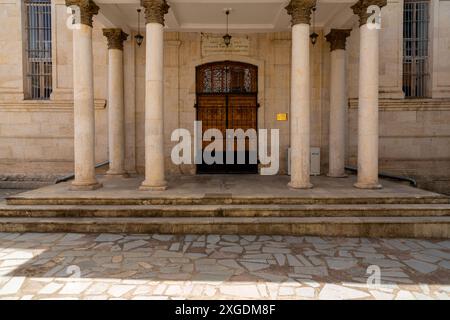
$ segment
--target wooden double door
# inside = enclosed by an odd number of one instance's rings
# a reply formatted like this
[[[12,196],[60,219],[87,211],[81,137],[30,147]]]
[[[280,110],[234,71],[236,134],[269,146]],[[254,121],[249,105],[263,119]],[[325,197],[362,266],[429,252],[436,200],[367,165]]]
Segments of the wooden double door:
[[[223,159],[223,163],[208,164],[202,157],[202,163],[197,165],[197,173],[258,173],[257,156],[257,136],[252,134],[241,140],[241,149],[238,145],[239,143],[235,136],[226,136],[228,129],[240,129],[247,134],[249,129],[254,129],[253,133],[257,133],[257,114],[258,108],[256,86],[257,71],[255,66],[234,62],[221,62],[201,66],[197,71],[197,121],[202,121],[202,135],[209,129],[217,129],[221,134],[222,138],[214,139],[214,151],[212,155],[217,159]],[[209,145],[212,141],[202,141],[202,151]],[[232,158],[232,163],[226,162]],[[231,143],[234,147],[230,149]],[[241,162],[244,157],[244,163]]]
[[[257,158],[257,144],[256,137],[245,137],[245,150],[239,149],[237,138],[226,135],[226,129],[242,129],[245,133],[249,129],[257,129],[257,104],[255,95],[227,94],[214,94],[212,95],[199,95],[197,107],[197,120],[202,122],[202,131],[203,135],[208,129],[216,129],[220,131],[222,138],[218,140],[213,155],[214,156],[219,152],[218,158],[223,160],[223,164],[208,164],[203,161],[197,168],[197,173],[257,173],[257,163],[253,163],[250,160]],[[240,152],[245,158],[245,163],[238,163],[238,159]],[[202,141],[202,151],[212,142],[210,141]],[[233,148],[227,147],[227,138],[232,140]],[[233,159],[233,164],[227,163],[231,156]]]

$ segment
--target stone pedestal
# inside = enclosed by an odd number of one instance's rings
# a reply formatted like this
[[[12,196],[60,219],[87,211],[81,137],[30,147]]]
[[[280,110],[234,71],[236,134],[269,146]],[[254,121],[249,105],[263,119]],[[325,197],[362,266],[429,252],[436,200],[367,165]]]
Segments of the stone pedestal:
[[[292,27],[291,87],[290,116],[291,175],[291,180],[288,185],[292,188],[305,189],[313,187],[310,181],[310,67],[309,50],[310,40],[309,36],[310,32],[310,16],[312,8],[315,6],[315,0],[291,0],[289,4],[286,8],[289,15],[291,15]]]
[[[108,71],[108,126],[109,148],[109,168],[108,175],[126,177],[128,176],[124,168],[125,162],[125,134],[124,89],[123,47],[123,42],[129,36],[120,29],[103,29],[103,34],[108,38],[108,54],[109,58]]]

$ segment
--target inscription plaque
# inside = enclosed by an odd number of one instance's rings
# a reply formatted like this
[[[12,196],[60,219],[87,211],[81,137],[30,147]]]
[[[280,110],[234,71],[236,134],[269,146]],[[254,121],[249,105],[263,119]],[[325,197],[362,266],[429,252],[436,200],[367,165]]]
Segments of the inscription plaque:
[[[232,37],[230,45],[227,48],[221,35],[202,35],[201,45],[202,57],[213,55],[225,54],[240,55],[249,55],[249,51],[250,47],[249,43],[249,39],[245,37]]]

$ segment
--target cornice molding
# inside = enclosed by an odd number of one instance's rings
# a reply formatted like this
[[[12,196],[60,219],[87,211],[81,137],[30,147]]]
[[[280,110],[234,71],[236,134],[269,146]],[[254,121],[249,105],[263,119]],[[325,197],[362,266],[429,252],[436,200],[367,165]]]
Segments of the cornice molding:
[[[72,112],[74,107],[74,100],[23,100],[21,101],[0,101],[0,112],[4,111],[13,112]],[[107,102],[105,99],[95,99],[94,102],[95,109],[100,110],[106,108]]]
[[[428,99],[379,99],[379,106],[380,110],[387,111],[450,111],[450,98],[446,99]],[[351,98],[348,102],[349,109],[358,109],[358,98]]]

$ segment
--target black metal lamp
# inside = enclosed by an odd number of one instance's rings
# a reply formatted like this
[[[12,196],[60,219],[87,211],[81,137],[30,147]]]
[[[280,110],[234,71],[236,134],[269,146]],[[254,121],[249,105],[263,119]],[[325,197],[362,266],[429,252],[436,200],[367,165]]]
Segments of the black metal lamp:
[[[227,18],[226,21],[226,31],[227,29],[226,35],[223,36],[224,42],[227,47],[230,45],[232,37],[228,32],[229,22],[229,17],[230,11],[228,8],[225,12]]]
[[[311,42],[314,46],[315,45],[317,41],[318,35],[315,31],[315,15],[316,7],[314,7],[312,8],[313,14],[312,31],[313,31],[310,35]]]
[[[138,15],[138,34],[134,37],[138,46],[142,46],[141,45],[143,41],[144,37],[140,32],[140,15],[141,9],[137,9]]]

